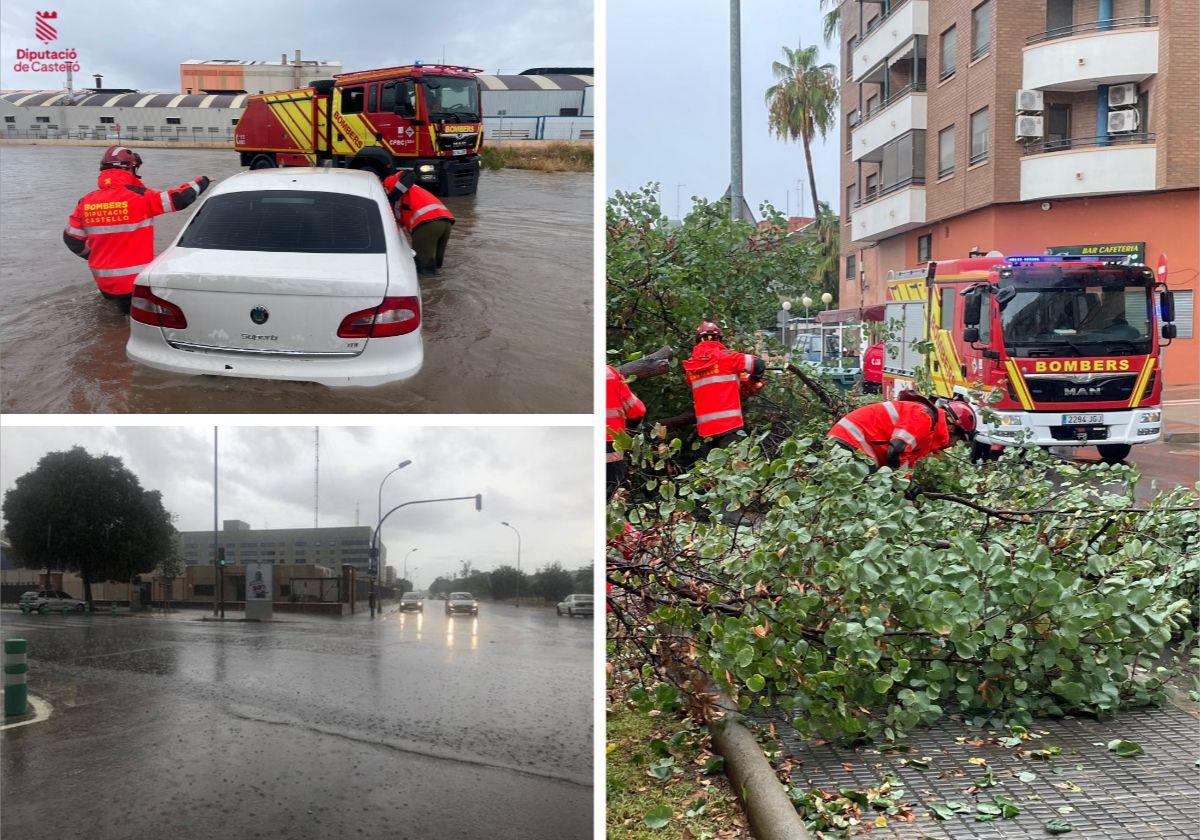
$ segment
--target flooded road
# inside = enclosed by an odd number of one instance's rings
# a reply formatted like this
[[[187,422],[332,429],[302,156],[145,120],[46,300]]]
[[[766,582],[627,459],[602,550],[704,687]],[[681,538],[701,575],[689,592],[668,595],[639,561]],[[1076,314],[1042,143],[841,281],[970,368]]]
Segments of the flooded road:
[[[29,640],[30,691],[54,706],[49,720],[2,733],[4,789],[3,832],[6,836],[177,837],[414,837],[582,838],[591,836],[592,621],[556,617],[553,611],[482,602],[479,618],[447,618],[433,601],[424,615],[387,612],[382,619],[279,616],[275,623],[207,622],[196,609],[164,617],[112,617],[107,615],[25,616],[6,609],[2,620],[5,636]]]
[[[63,246],[61,232],[77,200],[95,187],[100,147],[5,146],[0,152],[0,289],[0,408],[7,413],[208,412],[585,413],[591,411],[592,287],[592,178],[591,173],[483,172],[477,196],[446,199],[457,219],[441,276],[423,281],[425,363],[421,374],[403,383],[375,388],[328,388],[314,384],[175,375],[146,369],[126,360],[127,319],[99,297],[86,264]],[[220,181],[242,170],[232,150],[143,149],[142,180],[152,188],[174,187],[201,174]],[[155,224],[156,254],[164,250],[191,214],[191,209],[158,217]]]

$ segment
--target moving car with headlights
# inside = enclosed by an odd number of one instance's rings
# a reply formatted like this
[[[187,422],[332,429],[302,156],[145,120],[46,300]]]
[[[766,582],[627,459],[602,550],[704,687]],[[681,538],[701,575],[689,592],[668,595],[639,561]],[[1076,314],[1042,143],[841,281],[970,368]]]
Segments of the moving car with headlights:
[[[447,616],[461,614],[478,615],[478,603],[471,593],[467,592],[451,592],[448,597],[445,606],[445,611]]]
[[[42,590],[23,593],[19,602],[19,608],[24,613],[37,612],[43,614],[54,612],[83,612],[86,607],[85,602],[79,600],[60,590]]]
[[[593,616],[593,596],[590,594],[573,594],[568,596],[565,600],[557,604],[556,611],[559,616],[565,615],[569,617],[580,615]]]
[[[414,611],[423,613],[423,601],[420,596],[413,592],[405,592],[400,599],[399,610],[402,612]]]
[[[398,229],[381,184],[373,175],[361,171],[291,168],[239,173],[211,188],[175,241],[138,276],[133,294],[127,355],[135,362],[169,372],[312,382],[333,386],[375,386],[415,376],[423,362],[420,291],[410,246]]]

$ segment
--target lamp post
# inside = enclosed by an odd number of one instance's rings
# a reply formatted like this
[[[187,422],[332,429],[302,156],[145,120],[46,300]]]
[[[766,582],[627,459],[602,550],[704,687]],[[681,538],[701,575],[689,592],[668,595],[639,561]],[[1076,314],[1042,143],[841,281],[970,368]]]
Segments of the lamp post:
[[[420,549],[414,548],[409,550],[406,554],[404,558],[403,565],[403,579],[410,580],[408,576],[408,558],[411,554]],[[415,585],[414,588],[415,591]]]
[[[820,298],[826,309],[828,309],[833,300],[833,295],[829,292],[823,292]]]
[[[682,222],[681,210],[680,191],[681,188],[688,185],[676,183],[676,218]]]
[[[805,318],[808,319],[809,317],[809,309],[813,302],[812,298],[805,294],[802,298],[801,302],[805,308]]]
[[[501,524],[513,530],[517,537],[517,567],[516,590],[516,599],[515,606],[519,608],[520,587],[521,545],[521,536],[519,530],[507,522],[501,522]]]
[[[384,484],[391,475],[411,464],[411,460],[405,459],[383,477],[380,483],[377,496],[377,521],[382,519],[382,492]],[[378,586],[381,570],[377,555],[372,558],[375,568],[371,585],[371,614],[374,618],[375,612]]]

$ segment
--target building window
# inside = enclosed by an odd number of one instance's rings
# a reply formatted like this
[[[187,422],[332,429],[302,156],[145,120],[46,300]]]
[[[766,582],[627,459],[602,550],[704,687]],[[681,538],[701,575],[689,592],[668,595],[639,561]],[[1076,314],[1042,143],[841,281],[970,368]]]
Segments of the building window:
[[[579,115],[579,109],[574,107],[569,108],[560,108],[559,117],[574,117]]]
[[[852,254],[847,256],[846,261],[846,280],[853,281],[856,279],[856,256]]]
[[[956,26],[951,26],[941,34],[941,42],[940,60],[941,64],[939,79],[945,79],[954,74],[956,69],[956,57],[957,53],[956,38]]]
[[[36,118],[36,122],[41,123],[49,123],[49,117],[38,116]]]
[[[932,234],[928,234],[917,237],[917,263],[928,262],[931,258],[931,246]]]
[[[165,122],[169,125],[179,125],[181,121],[181,118],[172,118],[168,117]]]
[[[989,48],[991,33],[991,4],[989,0],[974,8],[972,15],[972,46],[971,59],[974,60],[986,54]]]
[[[214,588],[213,584],[193,584],[193,594],[197,596],[212,596],[214,593]]]
[[[939,178],[953,174],[955,167],[955,126],[951,125],[940,131],[938,136],[939,148],[939,167],[938,174]]]
[[[865,118],[869,118],[875,114],[879,106],[879,99],[878,95],[872,95],[866,99]]]
[[[99,120],[101,124],[115,124],[115,118],[111,116],[100,116]]]
[[[1174,294],[1176,317],[1177,337],[1181,339],[1190,339],[1194,337],[1194,296],[1192,290],[1176,290]]]
[[[986,161],[988,157],[989,131],[989,113],[987,107],[973,113],[970,118],[971,136],[971,145],[970,164],[972,165]]]
[[[866,180],[866,185],[865,200],[871,200],[876,196],[878,189],[878,181],[879,177],[877,173],[867,175]]]
[[[231,120],[231,125],[236,126],[239,121],[240,120],[236,118]]]
[[[846,199],[845,203],[846,215],[846,220],[849,224],[851,212],[856,202],[857,188],[857,183],[850,183],[846,189]]]
[[[4,118],[4,122],[7,123],[15,123],[15,116],[5,116]]]
[[[940,329],[947,331],[953,330],[954,326],[954,308],[957,291],[952,288],[944,288],[941,290],[940,313]]]
[[[1046,119],[1043,148],[1048,151],[1058,148],[1069,148],[1071,139],[1070,120],[1071,106],[1067,104],[1051,104],[1046,106]]]
[[[341,109],[343,114],[357,114],[363,112],[364,89],[360,87],[342,89],[342,107]]]

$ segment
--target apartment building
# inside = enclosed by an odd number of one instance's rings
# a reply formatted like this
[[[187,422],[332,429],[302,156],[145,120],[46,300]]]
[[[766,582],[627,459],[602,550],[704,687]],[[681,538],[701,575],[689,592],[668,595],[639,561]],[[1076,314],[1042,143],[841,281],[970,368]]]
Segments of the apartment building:
[[[1132,256],[1154,266],[1164,253],[1168,260],[1167,284],[1176,292],[1179,337],[1165,350],[1164,371],[1169,385],[1200,383],[1194,304],[1200,260],[1200,6],[1195,0],[847,0],[841,4],[841,71],[843,224],[841,306],[862,307],[883,302],[888,272],[993,249],[1005,254],[1100,253]]]
[[[278,565],[313,565],[327,567],[337,573],[343,565],[352,565],[361,575],[369,571],[369,551],[372,528],[367,526],[279,529],[253,529],[248,523],[238,520],[225,520],[218,536],[219,546],[226,550],[226,562],[232,565],[250,562],[272,563]],[[213,563],[213,531],[189,531],[178,534],[185,566]],[[380,556],[381,565],[386,563],[386,546],[381,545]]]

